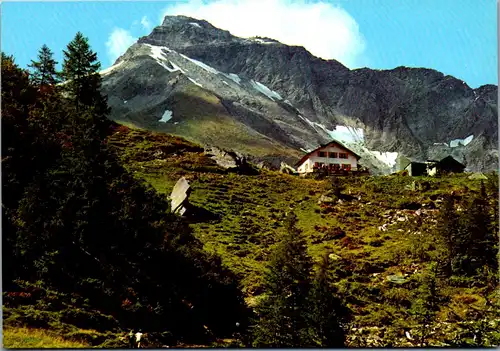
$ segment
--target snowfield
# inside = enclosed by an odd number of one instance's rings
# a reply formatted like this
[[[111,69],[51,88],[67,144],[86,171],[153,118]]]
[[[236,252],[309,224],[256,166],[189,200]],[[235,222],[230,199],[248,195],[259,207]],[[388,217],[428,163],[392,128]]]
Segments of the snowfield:
[[[328,131],[328,133],[332,138],[340,141],[349,142],[359,142],[364,143],[364,133],[363,129],[346,126],[337,125],[333,131]]]
[[[197,82],[193,79],[189,77],[188,78],[189,80],[195,84],[201,87],[203,87],[202,84],[201,84]]]
[[[168,110],[165,110],[165,111],[162,116],[160,120],[158,121],[161,122],[166,123],[168,121],[172,118],[172,111]]]
[[[237,74],[231,73],[227,74],[223,73],[224,75],[225,76],[232,80],[239,85],[240,85],[241,79]]]
[[[124,61],[120,61],[120,62],[114,65],[110,66],[110,67],[99,72],[101,74],[99,75],[104,75],[108,74],[115,69],[124,63]]]
[[[256,38],[252,40],[254,40],[255,41],[262,44],[277,44],[274,42],[270,41],[266,41],[262,39]]]
[[[464,139],[455,139],[450,141],[449,144],[450,147],[466,146],[467,145],[472,141],[474,136],[472,135],[471,135]]]
[[[259,82],[252,80],[251,79],[250,83],[254,89],[255,89],[265,95],[270,99],[273,101],[275,101],[274,99],[282,100],[282,97],[276,92],[270,89],[266,86]]]
[[[194,63],[205,70],[211,73],[215,74],[219,74],[220,72],[217,70],[209,66],[202,62],[188,57],[182,54],[179,55],[182,56],[182,57]]]

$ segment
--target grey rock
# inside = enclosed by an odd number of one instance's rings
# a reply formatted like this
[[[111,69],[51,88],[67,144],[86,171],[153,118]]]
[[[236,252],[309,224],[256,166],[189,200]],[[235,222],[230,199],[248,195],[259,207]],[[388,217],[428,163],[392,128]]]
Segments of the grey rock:
[[[170,196],[171,204],[171,208],[172,212],[181,215],[181,216],[186,214],[189,204],[189,196],[191,192],[191,188],[187,180],[182,176],[177,182],[174,187]]]
[[[228,151],[214,147],[206,148],[204,153],[216,162],[216,164],[225,169],[231,169],[238,170],[243,169],[247,165],[247,161],[245,156],[240,153],[232,151]]]
[[[468,177],[468,179],[475,180],[487,180],[488,178],[487,176],[482,173],[475,173],[473,174]]]
[[[297,170],[290,166],[284,162],[281,162],[280,168],[280,172],[288,174],[296,174],[298,173]]]
[[[318,200],[318,204],[329,203],[333,203],[335,200],[331,197],[323,194],[323,196],[322,194]]]
[[[403,276],[397,275],[388,275],[386,278],[389,282],[397,284],[402,284],[406,282],[406,280]]]

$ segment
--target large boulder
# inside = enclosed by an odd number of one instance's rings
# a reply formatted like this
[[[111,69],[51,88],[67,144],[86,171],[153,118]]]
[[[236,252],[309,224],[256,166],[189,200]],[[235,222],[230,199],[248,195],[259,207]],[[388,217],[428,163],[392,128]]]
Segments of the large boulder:
[[[215,161],[219,166],[225,169],[238,168],[244,158],[245,157],[238,153],[230,151],[226,151],[215,147],[205,148],[205,154]]]
[[[247,159],[247,157],[242,154],[237,152],[224,150],[216,147],[209,147],[205,149],[204,154],[209,157],[215,161],[217,165],[229,171],[234,171],[242,173],[254,174],[257,171],[250,164]]]
[[[173,213],[178,214],[182,216],[185,215],[189,205],[188,199],[191,192],[191,188],[187,180],[182,176],[177,182],[174,187],[170,196],[171,204],[171,209]]]

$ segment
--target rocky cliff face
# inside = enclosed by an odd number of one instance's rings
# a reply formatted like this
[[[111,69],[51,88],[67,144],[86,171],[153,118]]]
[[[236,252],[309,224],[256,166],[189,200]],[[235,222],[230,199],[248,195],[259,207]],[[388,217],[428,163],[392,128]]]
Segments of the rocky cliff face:
[[[104,85],[113,109],[113,118],[143,127],[181,135],[204,144],[210,144],[262,157],[287,157],[290,162],[304,151],[341,135],[337,130],[342,126],[357,135],[342,140],[360,152],[368,165],[382,172],[389,172],[394,163],[384,156],[385,151],[420,159],[444,157],[451,154],[470,169],[485,171],[498,168],[497,87],[490,84],[473,90],[464,82],[431,69],[399,67],[391,70],[372,70],[367,68],[350,70],[335,60],[325,60],[315,57],[302,47],[288,46],[268,38],[239,38],[206,22],[182,16],[167,16],[161,25],[131,47],[104,76]],[[159,122],[167,109],[173,117],[165,122]],[[381,151],[378,163],[374,161],[373,150]]]

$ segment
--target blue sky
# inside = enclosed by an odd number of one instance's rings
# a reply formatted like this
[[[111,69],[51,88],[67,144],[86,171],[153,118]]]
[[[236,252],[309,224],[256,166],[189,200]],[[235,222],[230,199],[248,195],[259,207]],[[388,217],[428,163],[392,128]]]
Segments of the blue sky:
[[[148,34],[154,26],[159,25],[164,14],[183,14],[206,19],[213,24],[240,36],[258,35],[271,37],[292,45],[302,45],[317,56],[336,59],[351,68],[367,67],[379,69],[389,69],[399,66],[421,67],[432,68],[464,80],[470,86],[474,88],[484,84],[498,84],[497,61],[497,4],[495,0],[333,0],[329,1],[291,0],[191,0],[163,2],[158,1],[70,2],[2,2],[1,7],[2,12],[1,31],[1,49],[8,54],[14,55],[17,63],[24,67],[36,57],[38,49],[45,43],[53,50],[58,61],[62,63],[62,51],[78,30],[88,37],[93,50],[97,52],[103,68],[109,67],[119,55],[139,37]]]

